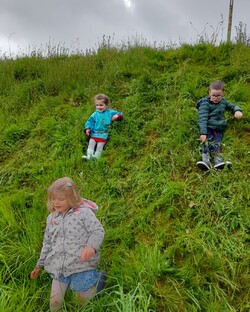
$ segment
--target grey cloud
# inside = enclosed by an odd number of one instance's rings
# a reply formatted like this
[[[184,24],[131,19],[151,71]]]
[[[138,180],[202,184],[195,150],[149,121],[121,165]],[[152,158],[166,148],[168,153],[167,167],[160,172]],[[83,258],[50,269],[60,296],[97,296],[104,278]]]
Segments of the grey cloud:
[[[0,19],[0,50],[7,46],[10,39],[13,46],[18,45],[22,46],[27,44],[34,45],[46,44],[51,37],[56,42],[64,42],[68,44],[78,39],[86,49],[92,47],[104,36],[111,36],[115,34],[116,41],[136,34],[149,39],[154,38],[160,41],[176,40],[180,37],[189,40],[204,30],[205,25],[216,27],[221,20],[221,14],[224,18],[224,33],[227,25],[229,0],[212,0],[208,1],[196,0],[132,0],[133,9],[126,8],[123,0],[34,0],[1,0]],[[233,24],[234,28],[241,21],[250,27],[249,13],[250,9],[250,0],[237,0],[235,3]]]

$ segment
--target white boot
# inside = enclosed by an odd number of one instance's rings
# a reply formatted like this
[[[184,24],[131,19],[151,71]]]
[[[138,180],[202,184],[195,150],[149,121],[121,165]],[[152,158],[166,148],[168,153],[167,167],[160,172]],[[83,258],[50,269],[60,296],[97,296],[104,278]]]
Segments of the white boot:
[[[87,155],[83,155],[82,158],[85,159],[89,160],[93,158],[94,151],[90,149],[87,149]]]
[[[94,155],[92,156],[97,159],[100,158],[102,152],[100,151],[96,151]]]

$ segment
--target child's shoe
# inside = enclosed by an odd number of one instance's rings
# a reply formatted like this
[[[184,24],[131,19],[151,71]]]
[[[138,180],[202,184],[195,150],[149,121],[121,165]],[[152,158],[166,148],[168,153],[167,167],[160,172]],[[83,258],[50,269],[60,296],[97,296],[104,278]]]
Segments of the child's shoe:
[[[83,155],[82,158],[83,159],[91,160],[93,157],[93,155],[89,154],[85,155]]]
[[[204,154],[206,153],[202,154],[202,161],[199,161],[196,163],[199,168],[206,171],[210,169],[211,168],[210,163],[209,154]]]
[[[99,159],[101,157],[101,153],[103,152],[98,151],[97,150],[93,156],[94,158]]]
[[[99,274],[99,279],[97,283],[96,289],[96,293],[98,293],[105,288],[106,284],[106,273],[104,271],[100,271]]]
[[[225,164],[230,170],[232,167],[232,163],[230,161],[226,161]]]
[[[220,156],[215,156],[214,159],[214,169],[218,169],[220,170],[224,169],[225,163],[223,160],[224,159]]]
[[[82,159],[90,159],[89,155],[84,155],[83,154]]]
[[[93,159],[93,157],[94,151],[91,149],[87,149],[87,155],[83,155],[82,158],[85,159],[89,160]]]

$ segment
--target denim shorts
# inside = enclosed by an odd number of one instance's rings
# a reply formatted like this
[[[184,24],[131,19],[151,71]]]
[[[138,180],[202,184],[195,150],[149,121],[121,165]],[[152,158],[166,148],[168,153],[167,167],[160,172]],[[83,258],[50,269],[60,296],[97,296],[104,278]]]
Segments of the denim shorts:
[[[85,271],[77,273],[74,273],[66,277],[62,275],[58,278],[55,279],[59,281],[59,282],[69,284],[71,290],[80,292],[84,292],[88,290],[93,286],[96,285],[99,279],[99,274],[97,270],[93,269],[94,270]],[[54,278],[52,274],[51,276],[53,278]]]

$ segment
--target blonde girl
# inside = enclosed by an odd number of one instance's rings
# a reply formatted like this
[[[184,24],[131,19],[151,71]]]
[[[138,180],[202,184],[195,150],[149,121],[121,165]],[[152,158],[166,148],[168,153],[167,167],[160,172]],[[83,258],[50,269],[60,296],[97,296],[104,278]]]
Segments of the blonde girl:
[[[52,284],[50,300],[50,307],[51,311],[61,311],[64,297],[68,286],[74,291],[77,297],[82,303],[104,287],[105,275],[104,271],[97,271],[100,258],[99,251],[101,245],[104,237],[104,230],[101,224],[95,216],[98,206],[94,203],[81,197],[75,184],[72,179],[65,177],[59,179],[52,183],[47,192],[47,207],[50,213],[47,218],[42,250],[36,266],[30,275],[31,279],[38,278],[43,267],[52,276]]]

